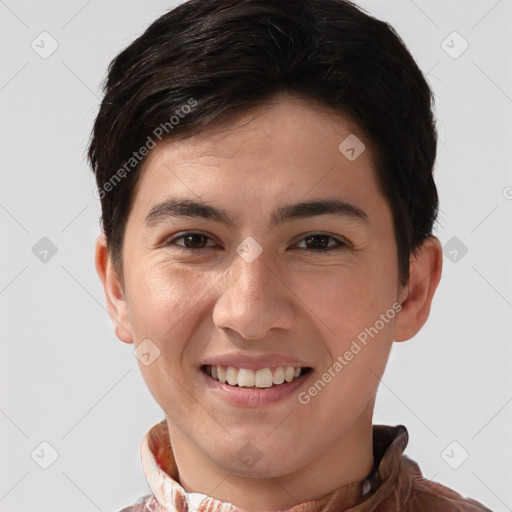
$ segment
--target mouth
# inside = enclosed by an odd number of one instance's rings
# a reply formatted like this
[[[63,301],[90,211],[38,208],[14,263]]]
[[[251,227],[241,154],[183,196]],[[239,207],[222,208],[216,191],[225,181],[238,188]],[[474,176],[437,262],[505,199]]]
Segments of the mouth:
[[[311,372],[313,368],[307,367],[301,367],[285,366],[270,368],[269,367],[257,369],[239,368],[231,366],[221,365],[202,365],[201,369],[206,375],[214,380],[235,388],[258,389],[271,388],[275,388],[297,380]]]

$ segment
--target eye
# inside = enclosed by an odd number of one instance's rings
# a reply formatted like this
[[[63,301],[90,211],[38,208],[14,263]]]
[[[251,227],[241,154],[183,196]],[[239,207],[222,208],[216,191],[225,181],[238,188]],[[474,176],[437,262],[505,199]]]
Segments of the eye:
[[[192,249],[190,250],[202,249],[212,247],[212,245],[207,245],[208,241],[213,242],[213,240],[204,234],[196,232],[188,232],[168,240],[163,245],[168,246],[174,245],[184,249]],[[175,242],[179,240],[183,240],[183,244]]]
[[[313,250],[313,252],[325,252],[342,249],[348,246],[347,243],[332,236],[326,233],[312,233],[302,239],[297,246],[302,250]],[[304,242],[306,247],[300,247],[298,246]],[[330,244],[329,241],[333,241],[335,243]]]
[[[348,247],[349,244],[326,233],[311,233],[302,239],[296,246],[299,250],[318,252],[326,252],[338,250]],[[195,250],[206,249],[216,246],[212,239],[203,233],[197,232],[186,232],[168,240],[164,244],[164,246],[176,246],[182,249]],[[181,240],[183,243],[176,243]],[[300,244],[304,244],[301,248]]]

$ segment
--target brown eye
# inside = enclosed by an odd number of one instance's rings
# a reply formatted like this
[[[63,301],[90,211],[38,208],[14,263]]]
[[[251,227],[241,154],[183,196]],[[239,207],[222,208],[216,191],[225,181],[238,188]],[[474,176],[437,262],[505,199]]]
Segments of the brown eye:
[[[207,245],[208,241],[212,241],[209,237],[201,233],[197,233],[189,232],[191,233],[186,233],[172,239],[166,242],[165,245],[168,246],[174,245],[186,249],[190,249],[194,250],[212,247],[212,245]],[[179,240],[183,240],[183,243],[175,243]]]
[[[348,245],[344,242],[325,233],[315,233],[317,234],[312,234],[305,237],[300,241],[298,245],[304,242],[306,247],[300,247],[300,249],[309,249],[315,252],[324,252],[343,248]],[[331,243],[332,240],[335,243]]]

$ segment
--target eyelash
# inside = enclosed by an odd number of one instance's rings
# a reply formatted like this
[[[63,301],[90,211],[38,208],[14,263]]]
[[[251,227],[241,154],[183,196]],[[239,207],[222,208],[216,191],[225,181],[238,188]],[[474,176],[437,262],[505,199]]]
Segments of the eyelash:
[[[318,253],[324,253],[341,250],[347,248],[349,244],[327,233],[321,232],[313,232],[308,234],[299,241],[299,243],[304,241],[305,239],[313,237],[326,237],[335,241],[336,244],[324,249],[313,249],[305,247],[302,247],[297,250]],[[190,235],[199,235],[211,240],[213,240],[203,233],[200,232],[190,231],[168,240],[164,242],[164,246],[167,247],[172,245],[186,251],[197,251],[214,248],[215,247],[209,246],[197,249],[190,248],[183,245],[180,245],[173,243]]]

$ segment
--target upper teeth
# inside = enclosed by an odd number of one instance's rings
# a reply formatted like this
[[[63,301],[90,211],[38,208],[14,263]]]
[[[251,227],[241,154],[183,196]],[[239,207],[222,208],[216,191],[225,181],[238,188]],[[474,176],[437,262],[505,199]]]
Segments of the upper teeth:
[[[291,367],[293,366],[270,368],[266,368],[255,370],[244,368],[236,368],[231,366],[213,365],[207,367],[207,373],[214,379],[233,386],[266,388],[286,382],[291,382],[294,378],[299,377],[301,371],[301,367]]]

